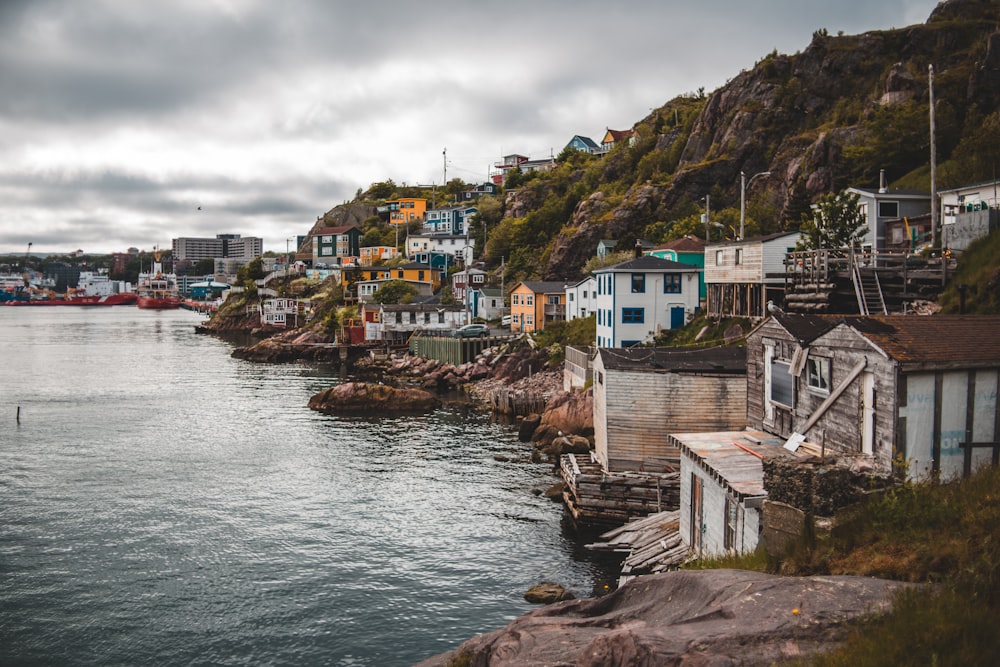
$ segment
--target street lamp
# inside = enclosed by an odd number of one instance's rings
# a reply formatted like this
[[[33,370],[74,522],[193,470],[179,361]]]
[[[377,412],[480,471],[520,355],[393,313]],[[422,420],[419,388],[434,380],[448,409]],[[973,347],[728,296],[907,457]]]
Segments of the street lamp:
[[[741,182],[740,216],[740,229],[739,238],[741,241],[744,237],[745,213],[745,193],[748,186],[758,177],[771,175],[770,171],[759,172],[755,174],[748,180],[746,179],[745,172],[741,170],[740,174]]]

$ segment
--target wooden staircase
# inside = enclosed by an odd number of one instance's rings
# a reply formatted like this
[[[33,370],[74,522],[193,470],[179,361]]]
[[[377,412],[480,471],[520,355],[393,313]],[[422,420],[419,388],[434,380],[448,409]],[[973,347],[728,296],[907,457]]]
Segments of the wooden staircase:
[[[877,272],[874,268],[863,268],[858,261],[857,255],[852,263],[852,279],[857,300],[860,314],[865,315],[884,315],[888,314],[883,291]]]

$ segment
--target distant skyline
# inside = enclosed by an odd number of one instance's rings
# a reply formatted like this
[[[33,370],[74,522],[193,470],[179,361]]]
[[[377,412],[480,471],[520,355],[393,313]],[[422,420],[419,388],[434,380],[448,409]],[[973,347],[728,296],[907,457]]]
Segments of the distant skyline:
[[[170,239],[231,233],[264,238],[264,249],[281,252],[328,210],[376,182],[441,184],[446,176],[480,184],[503,154],[518,153],[536,159],[559,153],[576,133],[599,141],[607,128],[627,129],[673,97],[704,88],[708,94],[771,52],[794,53],[807,47],[815,30],[852,34],[924,23],[937,0],[858,1],[764,0],[754,3],[714,0],[683,4],[650,0],[556,2],[509,0],[500,7],[459,2],[347,1],[183,0],[158,4],[113,0],[6,0],[0,4],[0,254],[49,253],[105,253],[170,246]]]

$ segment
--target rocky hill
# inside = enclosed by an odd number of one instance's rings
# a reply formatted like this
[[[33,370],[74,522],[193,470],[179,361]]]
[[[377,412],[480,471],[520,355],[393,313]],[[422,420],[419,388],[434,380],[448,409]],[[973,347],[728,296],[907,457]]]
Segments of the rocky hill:
[[[532,246],[520,258],[515,247],[502,248],[500,253],[512,258],[511,269],[550,280],[576,278],[602,237],[631,243],[637,238],[660,241],[693,232],[704,235],[704,228],[689,228],[710,195],[711,212],[739,208],[740,176],[769,171],[771,176],[755,180],[747,194],[749,214],[757,231],[768,232],[798,226],[801,212],[820,195],[850,186],[878,187],[880,170],[885,169],[889,182],[929,190],[929,66],[933,65],[937,123],[938,188],[992,178],[991,164],[1000,152],[1000,31],[1000,4],[987,0],[950,0],[939,5],[923,25],[851,36],[817,31],[805,51],[791,55],[770,54],[709,95],[687,95],[672,100],[635,124],[636,138],[632,145],[619,147],[603,159],[561,165],[554,172],[527,182],[506,205],[507,226],[517,227],[514,239]],[[549,219],[554,201],[568,215],[557,230]],[[512,245],[499,228],[495,243]],[[675,229],[683,218],[689,218],[684,229]]]

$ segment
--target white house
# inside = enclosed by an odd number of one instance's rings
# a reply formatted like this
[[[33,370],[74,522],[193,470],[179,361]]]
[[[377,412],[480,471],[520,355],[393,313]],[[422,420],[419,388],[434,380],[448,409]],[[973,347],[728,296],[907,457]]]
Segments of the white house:
[[[578,282],[566,287],[566,320],[589,317],[597,311],[597,279],[593,276],[589,276]]]
[[[597,283],[597,343],[599,347],[627,347],[650,340],[661,330],[681,327],[691,318],[699,307],[699,268],[651,256],[643,256],[594,271]]]
[[[941,237],[943,246],[953,250],[965,250],[973,240],[989,234],[1000,226],[1000,199],[997,194],[1000,190],[1000,181],[994,180],[939,192],[941,211],[942,233]]]
[[[464,235],[423,233],[408,235],[405,246],[406,257],[412,260],[417,259],[422,255],[437,253],[447,254],[457,258],[469,255],[467,248],[471,247],[473,240]]]
[[[382,304],[377,308],[378,312],[372,321],[366,323],[366,340],[380,340],[395,344],[405,343],[415,331],[444,333],[449,332],[464,324],[465,310],[463,306],[421,303],[411,303],[409,304]]]
[[[489,288],[484,287],[477,289],[473,289],[472,311],[474,316],[486,320],[493,320],[498,319],[505,313],[504,300],[501,290],[497,288]]]

